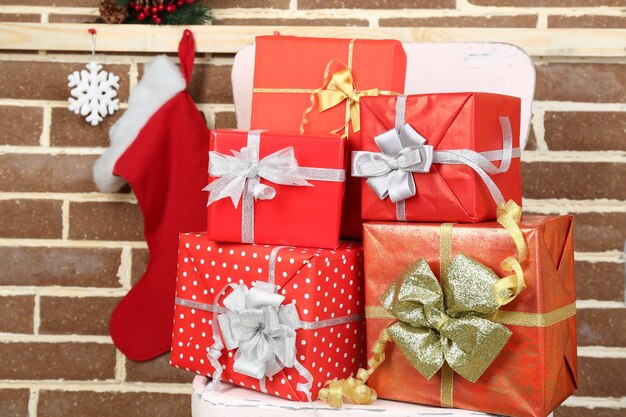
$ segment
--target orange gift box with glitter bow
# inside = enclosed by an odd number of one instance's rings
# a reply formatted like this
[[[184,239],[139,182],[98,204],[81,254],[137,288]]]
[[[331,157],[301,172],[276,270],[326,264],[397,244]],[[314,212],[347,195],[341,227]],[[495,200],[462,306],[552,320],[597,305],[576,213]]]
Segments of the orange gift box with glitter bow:
[[[375,351],[368,372],[361,369],[358,376],[381,398],[447,407],[459,408],[519,417],[544,417],[577,389],[577,372],[573,232],[572,216],[531,216],[523,217],[513,233],[496,222],[473,224],[401,223],[371,222],[364,225],[364,241],[366,277],[366,321],[368,349]],[[506,284],[500,288],[513,288],[513,296],[499,302],[496,290],[498,283]]]
[[[404,89],[406,66],[406,55],[400,42],[393,40],[360,40],[321,38],[304,38],[288,36],[262,36],[256,38],[256,47],[251,120],[251,129],[269,129],[316,134],[335,133],[348,136],[348,155],[359,143],[359,99],[364,96],[402,93]],[[359,179],[347,176],[341,235],[345,237],[360,237],[362,220],[360,216],[361,192]]]

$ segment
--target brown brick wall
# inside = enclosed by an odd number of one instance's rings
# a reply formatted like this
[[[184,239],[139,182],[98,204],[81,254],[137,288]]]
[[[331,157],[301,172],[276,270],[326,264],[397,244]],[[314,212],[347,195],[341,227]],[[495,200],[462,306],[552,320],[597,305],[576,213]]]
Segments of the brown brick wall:
[[[0,415],[38,417],[79,416],[189,416],[191,374],[169,367],[167,356],[145,363],[132,363],[116,351],[107,333],[108,317],[118,300],[140,279],[148,259],[140,211],[130,189],[112,195],[99,193],[91,180],[91,164],[108,144],[107,130],[122,112],[93,128],[65,109],[67,74],[82,67],[90,59],[86,51],[58,52],[0,51],[0,317]],[[626,58],[587,58],[559,57],[533,57],[537,66],[537,86],[531,142],[523,157],[525,210],[537,213],[575,213],[576,274],[579,305],[580,391],[556,411],[555,417],[618,417],[626,414],[626,372],[626,318],[623,251],[626,224]],[[547,28],[626,28],[626,1],[617,0],[201,0],[215,8],[216,25],[424,26]],[[232,55],[200,56],[190,89],[213,127],[235,127],[230,78]],[[100,0],[0,0],[0,22],[94,22]],[[121,79],[120,98],[124,104],[151,56],[119,53],[100,57]]]

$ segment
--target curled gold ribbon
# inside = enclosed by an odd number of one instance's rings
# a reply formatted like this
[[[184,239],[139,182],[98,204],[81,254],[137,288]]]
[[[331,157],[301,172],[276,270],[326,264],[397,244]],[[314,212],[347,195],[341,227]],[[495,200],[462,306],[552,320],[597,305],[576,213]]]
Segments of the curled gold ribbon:
[[[368,361],[368,369],[360,368],[357,373],[356,377],[350,377],[346,379],[326,381],[325,386],[318,392],[318,397],[332,407],[339,408],[343,407],[343,398],[345,397],[355,404],[362,405],[370,404],[377,399],[376,391],[366,385],[367,380],[371,375],[385,360],[385,349],[388,342],[392,340],[388,330],[385,328],[380,333],[371,350],[372,355]]]

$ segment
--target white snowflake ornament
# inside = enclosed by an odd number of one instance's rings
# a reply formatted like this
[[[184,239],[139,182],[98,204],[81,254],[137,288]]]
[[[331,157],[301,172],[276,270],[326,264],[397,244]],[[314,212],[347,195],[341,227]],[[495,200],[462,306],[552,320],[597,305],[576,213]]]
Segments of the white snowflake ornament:
[[[69,104],[69,110],[84,117],[89,122],[94,126],[98,125],[106,116],[114,114],[115,111],[119,110],[119,99],[117,99],[117,89],[119,89],[119,77],[109,72],[102,69],[102,66],[95,61],[90,61],[86,66],[87,70],[75,71],[67,77],[69,81],[68,86],[73,88],[70,93],[72,97],[68,98]]]

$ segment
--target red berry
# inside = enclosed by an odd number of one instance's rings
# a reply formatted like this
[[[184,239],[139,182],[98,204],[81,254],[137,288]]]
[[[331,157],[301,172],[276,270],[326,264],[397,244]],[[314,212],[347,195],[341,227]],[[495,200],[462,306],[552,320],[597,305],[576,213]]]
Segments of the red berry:
[[[159,15],[153,14],[151,17],[152,20],[156,22],[156,19],[160,18],[157,16]]]
[[[184,0],[178,0],[177,3],[178,6],[180,6],[184,5]]]
[[[143,8],[143,13],[147,15],[151,14],[150,13],[150,8],[146,6],[146,7]]]
[[[143,13],[139,13],[137,17],[137,18],[139,21],[143,21],[145,19],[146,15]]]
[[[165,6],[163,4],[159,4],[158,7],[158,11],[160,11],[160,12],[165,10]]]
[[[167,6],[166,10],[168,13],[172,13],[176,10],[176,6],[173,4],[171,4]]]
[[[186,3],[190,4],[194,3],[194,0],[186,0]]]
[[[158,12],[158,7],[154,6],[153,6],[150,11],[151,11],[152,14],[157,14]]]
[[[153,21],[158,25],[159,25],[163,22],[162,21],[160,17],[158,17]]]
[[[134,7],[135,12],[136,11],[138,11],[142,10],[142,7],[140,5],[136,4]]]
[[[135,3],[133,2],[129,2],[129,6],[130,8],[134,8],[135,7]]]

